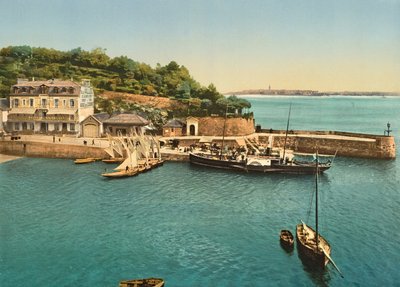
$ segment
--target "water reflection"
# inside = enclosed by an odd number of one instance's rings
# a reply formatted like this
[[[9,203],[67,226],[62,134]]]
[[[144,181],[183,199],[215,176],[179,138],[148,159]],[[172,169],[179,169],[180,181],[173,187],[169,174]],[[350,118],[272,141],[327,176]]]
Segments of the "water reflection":
[[[312,280],[315,285],[318,286],[324,287],[325,286],[329,286],[329,282],[331,279],[331,275],[330,275],[328,267],[324,269],[311,265],[308,261],[304,260],[302,256],[298,253],[298,258],[299,258],[303,265],[303,269],[308,277]]]

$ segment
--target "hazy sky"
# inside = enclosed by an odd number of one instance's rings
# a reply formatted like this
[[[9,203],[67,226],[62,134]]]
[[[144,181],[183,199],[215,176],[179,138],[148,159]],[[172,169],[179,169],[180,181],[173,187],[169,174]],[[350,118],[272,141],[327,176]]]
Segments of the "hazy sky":
[[[310,89],[324,91],[340,91],[344,90],[361,91],[400,91],[400,0],[249,0],[245,1],[233,0],[90,0],[0,0],[0,47],[11,45],[31,45],[66,50],[78,47],[88,50],[98,47],[105,48],[110,56],[125,55],[137,61],[148,63],[154,67],[157,62],[164,65],[174,60],[188,68],[195,79],[203,85],[214,83],[221,92],[253,88],[263,88]]]

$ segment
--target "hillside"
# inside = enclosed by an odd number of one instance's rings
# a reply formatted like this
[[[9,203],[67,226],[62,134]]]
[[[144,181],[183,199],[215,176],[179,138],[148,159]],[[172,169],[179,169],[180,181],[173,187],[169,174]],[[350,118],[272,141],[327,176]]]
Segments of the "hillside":
[[[153,108],[168,110],[173,110],[177,108],[186,108],[188,106],[179,101],[163,97],[147,96],[135,94],[123,93],[117,92],[105,91],[98,96],[104,99],[113,100],[120,99],[127,103],[138,104],[148,107]]]
[[[149,65],[135,61],[125,56],[111,58],[106,54],[104,49],[98,48],[91,51],[85,51],[79,48],[65,52],[46,48],[38,48],[27,46],[11,46],[0,49],[0,96],[8,96],[10,86],[16,83],[17,78],[24,78],[49,79],[53,78],[68,79],[72,78],[78,81],[84,78],[89,78],[97,89],[155,96],[170,97],[181,99],[201,96],[203,89],[199,83],[193,79],[187,69],[173,61],[164,66],[158,64],[154,69]]]
[[[38,80],[46,80],[51,78],[80,80],[89,78],[95,89],[95,107],[98,112],[104,111],[110,113],[114,111],[141,111],[145,113],[153,113],[157,110],[156,114],[171,117],[177,116],[182,117],[190,115],[201,116],[212,114],[224,115],[227,109],[241,113],[243,109],[248,109],[252,106],[248,101],[234,97],[225,98],[212,83],[206,87],[200,85],[190,74],[187,68],[173,61],[164,66],[157,64],[154,68],[147,64],[138,62],[125,56],[120,56],[112,58],[107,55],[104,49],[98,48],[88,51],[78,48],[67,51],[61,51],[47,48],[24,46],[8,46],[0,49],[0,97],[8,97],[11,86],[15,84],[18,78],[34,78]]]

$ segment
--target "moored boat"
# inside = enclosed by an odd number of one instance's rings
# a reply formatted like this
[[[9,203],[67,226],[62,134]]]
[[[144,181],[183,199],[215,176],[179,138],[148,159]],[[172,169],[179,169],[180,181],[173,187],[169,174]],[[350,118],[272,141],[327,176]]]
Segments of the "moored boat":
[[[91,163],[96,161],[96,158],[80,158],[82,159],[77,159],[73,162],[76,164],[82,164]]]
[[[139,170],[137,169],[130,169],[126,170],[123,170],[106,173],[103,173],[102,175],[103,177],[112,178],[121,178],[134,176],[139,174]]]
[[[282,247],[289,251],[293,250],[294,246],[294,238],[292,233],[288,230],[281,230],[280,235],[280,243]]]
[[[163,287],[165,283],[163,279],[159,278],[148,278],[144,279],[138,279],[126,280],[122,281],[119,283],[119,287]]]
[[[122,163],[125,159],[121,157],[120,158],[116,158],[102,159],[102,162],[112,164],[118,163]]]
[[[318,166],[318,152],[316,157],[315,170],[316,168],[315,175],[315,230],[308,225],[302,222],[296,226],[296,235],[297,249],[300,257],[305,264],[318,269],[323,269],[330,261],[340,274],[342,276],[343,276],[338,268],[330,256],[331,251],[331,247],[327,240],[319,234],[318,218],[319,220],[318,205]]]
[[[330,255],[331,249],[330,245],[324,237],[319,234],[317,235],[316,231],[312,228],[304,223],[296,225],[296,239],[298,251],[300,256],[304,263],[311,266],[323,269],[329,262],[328,256]]]
[[[224,157],[201,153],[189,153],[190,163],[202,166],[215,168],[250,172],[273,173],[298,174],[315,174],[315,164],[312,162],[302,162],[300,163],[295,161],[287,162],[282,161],[279,157],[249,157],[244,160],[238,159],[232,159],[228,157]],[[319,167],[319,172],[322,173],[331,167],[331,162],[325,163],[318,163]]]
[[[219,154],[215,155],[202,153],[189,153],[189,157],[190,163],[201,166],[249,172],[273,173],[296,174],[314,174],[316,171],[314,162],[298,162],[287,157],[286,145],[288,133],[291,107],[290,105],[285,138],[285,142],[283,148],[283,156],[246,156],[242,153],[237,156],[223,155],[225,133],[226,115],[223,129],[221,150]],[[318,172],[322,173],[331,167],[331,162],[329,161],[325,163],[318,163]]]

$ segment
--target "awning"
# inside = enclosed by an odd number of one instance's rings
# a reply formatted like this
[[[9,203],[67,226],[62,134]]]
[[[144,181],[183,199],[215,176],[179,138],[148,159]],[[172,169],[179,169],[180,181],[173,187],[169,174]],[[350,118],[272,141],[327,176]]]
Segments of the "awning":
[[[73,115],[75,114],[77,110],[65,109],[51,109],[45,114],[48,115],[58,115],[56,114],[61,115],[59,114],[66,115]]]
[[[36,110],[35,108],[11,108],[9,112],[9,114],[34,114]]]

